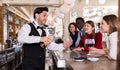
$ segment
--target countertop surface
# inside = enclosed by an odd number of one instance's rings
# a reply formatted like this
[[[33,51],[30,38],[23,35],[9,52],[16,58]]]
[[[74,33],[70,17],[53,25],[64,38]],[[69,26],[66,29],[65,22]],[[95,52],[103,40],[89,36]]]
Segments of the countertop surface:
[[[116,70],[116,61],[115,60],[111,60],[109,59],[105,56],[99,56],[98,59],[100,60],[92,61],[91,61],[87,59],[79,61],[77,61],[73,59],[69,56],[71,56],[71,53],[69,52],[65,52],[64,54],[64,58],[65,58],[67,63],[70,64],[71,67],[75,70]]]
[[[100,60],[92,61],[88,60],[88,59],[76,61],[75,59],[71,58],[71,52],[64,52],[63,55],[66,61],[66,63],[68,63],[73,69],[74,70],[116,70],[116,61],[115,60],[111,60],[109,59],[105,56],[99,56],[98,59]],[[52,55],[48,55],[50,56],[47,56],[46,61],[46,65],[45,70],[49,70],[49,67],[52,63],[52,61],[50,57]]]

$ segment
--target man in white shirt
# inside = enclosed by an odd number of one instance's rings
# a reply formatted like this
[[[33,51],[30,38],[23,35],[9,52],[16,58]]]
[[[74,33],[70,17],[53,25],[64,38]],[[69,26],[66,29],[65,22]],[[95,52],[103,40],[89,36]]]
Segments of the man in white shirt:
[[[48,46],[50,50],[61,50],[59,51],[63,50],[69,46],[69,43],[65,42],[62,45],[62,46],[59,44],[57,44],[53,42],[52,41],[50,36],[47,36],[47,35],[44,29],[44,26],[47,20],[48,14],[48,8],[46,7],[39,7],[35,9],[34,12],[34,19],[35,19],[32,23],[26,24],[22,27],[18,34],[17,40],[19,41],[17,42],[23,43],[23,47],[22,45],[23,49],[23,70],[45,70],[45,52],[46,46]],[[58,49],[58,45],[60,46]]]
[[[45,70],[45,47],[49,44],[51,43],[51,38],[47,36],[46,35],[45,30],[43,28],[47,20],[48,14],[48,8],[46,7],[39,7],[35,9],[34,12],[34,17],[35,21],[34,19],[33,23],[27,24],[22,27],[18,34],[18,38],[17,38],[20,43],[23,43],[23,47],[22,45],[23,49],[23,70]]]

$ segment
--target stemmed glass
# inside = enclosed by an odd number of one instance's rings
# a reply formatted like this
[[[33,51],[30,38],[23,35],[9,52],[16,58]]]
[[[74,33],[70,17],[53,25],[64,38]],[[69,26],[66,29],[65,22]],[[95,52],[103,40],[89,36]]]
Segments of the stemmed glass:
[[[73,41],[71,37],[65,37],[63,38],[64,43],[67,44],[68,46],[67,46],[67,52],[70,52],[70,46],[71,46]],[[68,45],[69,44],[69,45]]]
[[[85,39],[85,48],[86,46],[89,47],[93,47],[95,43],[95,40],[93,39]],[[83,50],[80,52],[81,56],[82,57],[87,58],[88,51]]]
[[[94,46],[95,42],[95,40],[93,39],[85,39],[85,45],[89,47],[90,47]]]

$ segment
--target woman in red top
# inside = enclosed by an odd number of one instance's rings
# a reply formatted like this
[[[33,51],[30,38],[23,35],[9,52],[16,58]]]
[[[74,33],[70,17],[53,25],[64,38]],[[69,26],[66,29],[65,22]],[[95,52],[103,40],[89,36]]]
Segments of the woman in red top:
[[[95,43],[93,43],[95,44],[91,46],[99,49],[102,49],[102,34],[100,32],[96,33],[95,34],[95,29],[94,22],[92,21],[86,21],[85,25],[84,26],[85,35],[83,35],[77,48],[73,49],[73,51],[81,51],[82,50],[89,51],[89,47],[92,47],[90,46],[85,44],[85,40],[88,39],[93,39]]]

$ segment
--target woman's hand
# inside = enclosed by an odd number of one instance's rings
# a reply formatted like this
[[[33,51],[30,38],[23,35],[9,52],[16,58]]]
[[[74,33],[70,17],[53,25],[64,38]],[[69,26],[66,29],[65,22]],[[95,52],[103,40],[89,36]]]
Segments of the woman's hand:
[[[89,49],[89,53],[96,53],[97,49],[93,47],[90,47]]]
[[[71,51],[81,51],[85,49],[83,48],[77,47],[79,48],[75,48]]]
[[[103,49],[98,49],[94,47],[90,47],[89,49],[89,53],[92,53],[90,54],[95,53],[96,53],[104,55],[106,54],[106,51]]]

